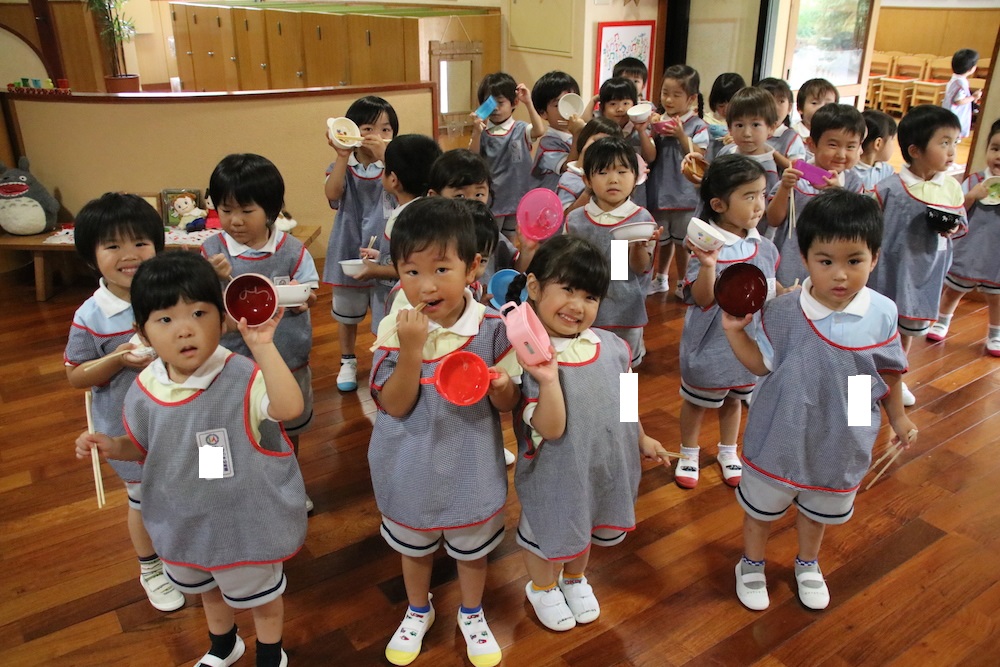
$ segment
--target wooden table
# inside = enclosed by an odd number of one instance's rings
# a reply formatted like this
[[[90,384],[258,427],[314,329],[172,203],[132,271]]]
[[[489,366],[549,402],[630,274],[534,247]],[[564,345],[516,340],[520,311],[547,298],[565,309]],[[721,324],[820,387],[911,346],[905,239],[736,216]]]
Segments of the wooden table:
[[[46,301],[54,294],[54,286],[52,278],[52,265],[48,260],[51,253],[68,252],[75,253],[75,244],[48,244],[44,242],[52,233],[44,233],[39,235],[24,236],[0,234],[0,250],[18,250],[30,252],[33,259],[36,301]],[[320,232],[320,225],[304,225],[298,224],[290,233],[307,247],[317,238]],[[166,247],[175,248],[183,247],[169,245]]]

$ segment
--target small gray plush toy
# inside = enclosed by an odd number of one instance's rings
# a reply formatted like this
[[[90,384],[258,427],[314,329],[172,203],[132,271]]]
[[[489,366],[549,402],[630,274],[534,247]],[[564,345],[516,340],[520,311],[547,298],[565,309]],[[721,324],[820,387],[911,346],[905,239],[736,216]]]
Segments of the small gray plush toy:
[[[29,161],[27,157],[21,157],[18,162],[18,167],[9,169],[0,161],[0,227],[8,233],[18,235],[32,235],[55,229],[60,204],[55,198],[29,171]]]

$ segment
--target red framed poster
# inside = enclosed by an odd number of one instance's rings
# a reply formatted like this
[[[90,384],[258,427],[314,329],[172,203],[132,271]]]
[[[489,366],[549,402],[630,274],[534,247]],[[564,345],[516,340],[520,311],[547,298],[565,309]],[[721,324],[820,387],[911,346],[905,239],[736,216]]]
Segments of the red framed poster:
[[[611,77],[615,64],[626,57],[634,57],[646,64],[648,70],[651,74],[655,31],[655,21],[632,21],[628,22],[617,22],[599,23],[595,66],[594,95],[598,93],[602,82]],[[650,99],[650,82],[647,77],[645,99]]]

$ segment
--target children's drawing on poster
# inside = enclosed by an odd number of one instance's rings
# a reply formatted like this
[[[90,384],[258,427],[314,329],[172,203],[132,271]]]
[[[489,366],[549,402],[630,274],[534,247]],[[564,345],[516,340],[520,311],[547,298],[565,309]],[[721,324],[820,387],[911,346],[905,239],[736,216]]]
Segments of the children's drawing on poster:
[[[597,60],[595,67],[594,95],[599,91],[601,83],[612,76],[614,65],[625,57],[634,57],[646,64],[648,70],[652,72],[652,57],[655,21],[634,21],[628,22],[598,23],[598,39]],[[650,86],[648,79],[644,96],[649,100]]]

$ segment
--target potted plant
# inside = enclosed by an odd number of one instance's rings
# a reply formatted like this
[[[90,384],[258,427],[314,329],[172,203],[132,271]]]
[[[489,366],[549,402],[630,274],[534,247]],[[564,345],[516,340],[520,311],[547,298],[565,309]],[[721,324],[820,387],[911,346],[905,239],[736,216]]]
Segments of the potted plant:
[[[108,60],[110,74],[105,75],[106,88],[109,93],[132,92],[140,92],[139,75],[127,73],[123,45],[131,40],[135,33],[134,21],[124,15],[123,11],[126,0],[87,0],[88,7],[94,14]]]

